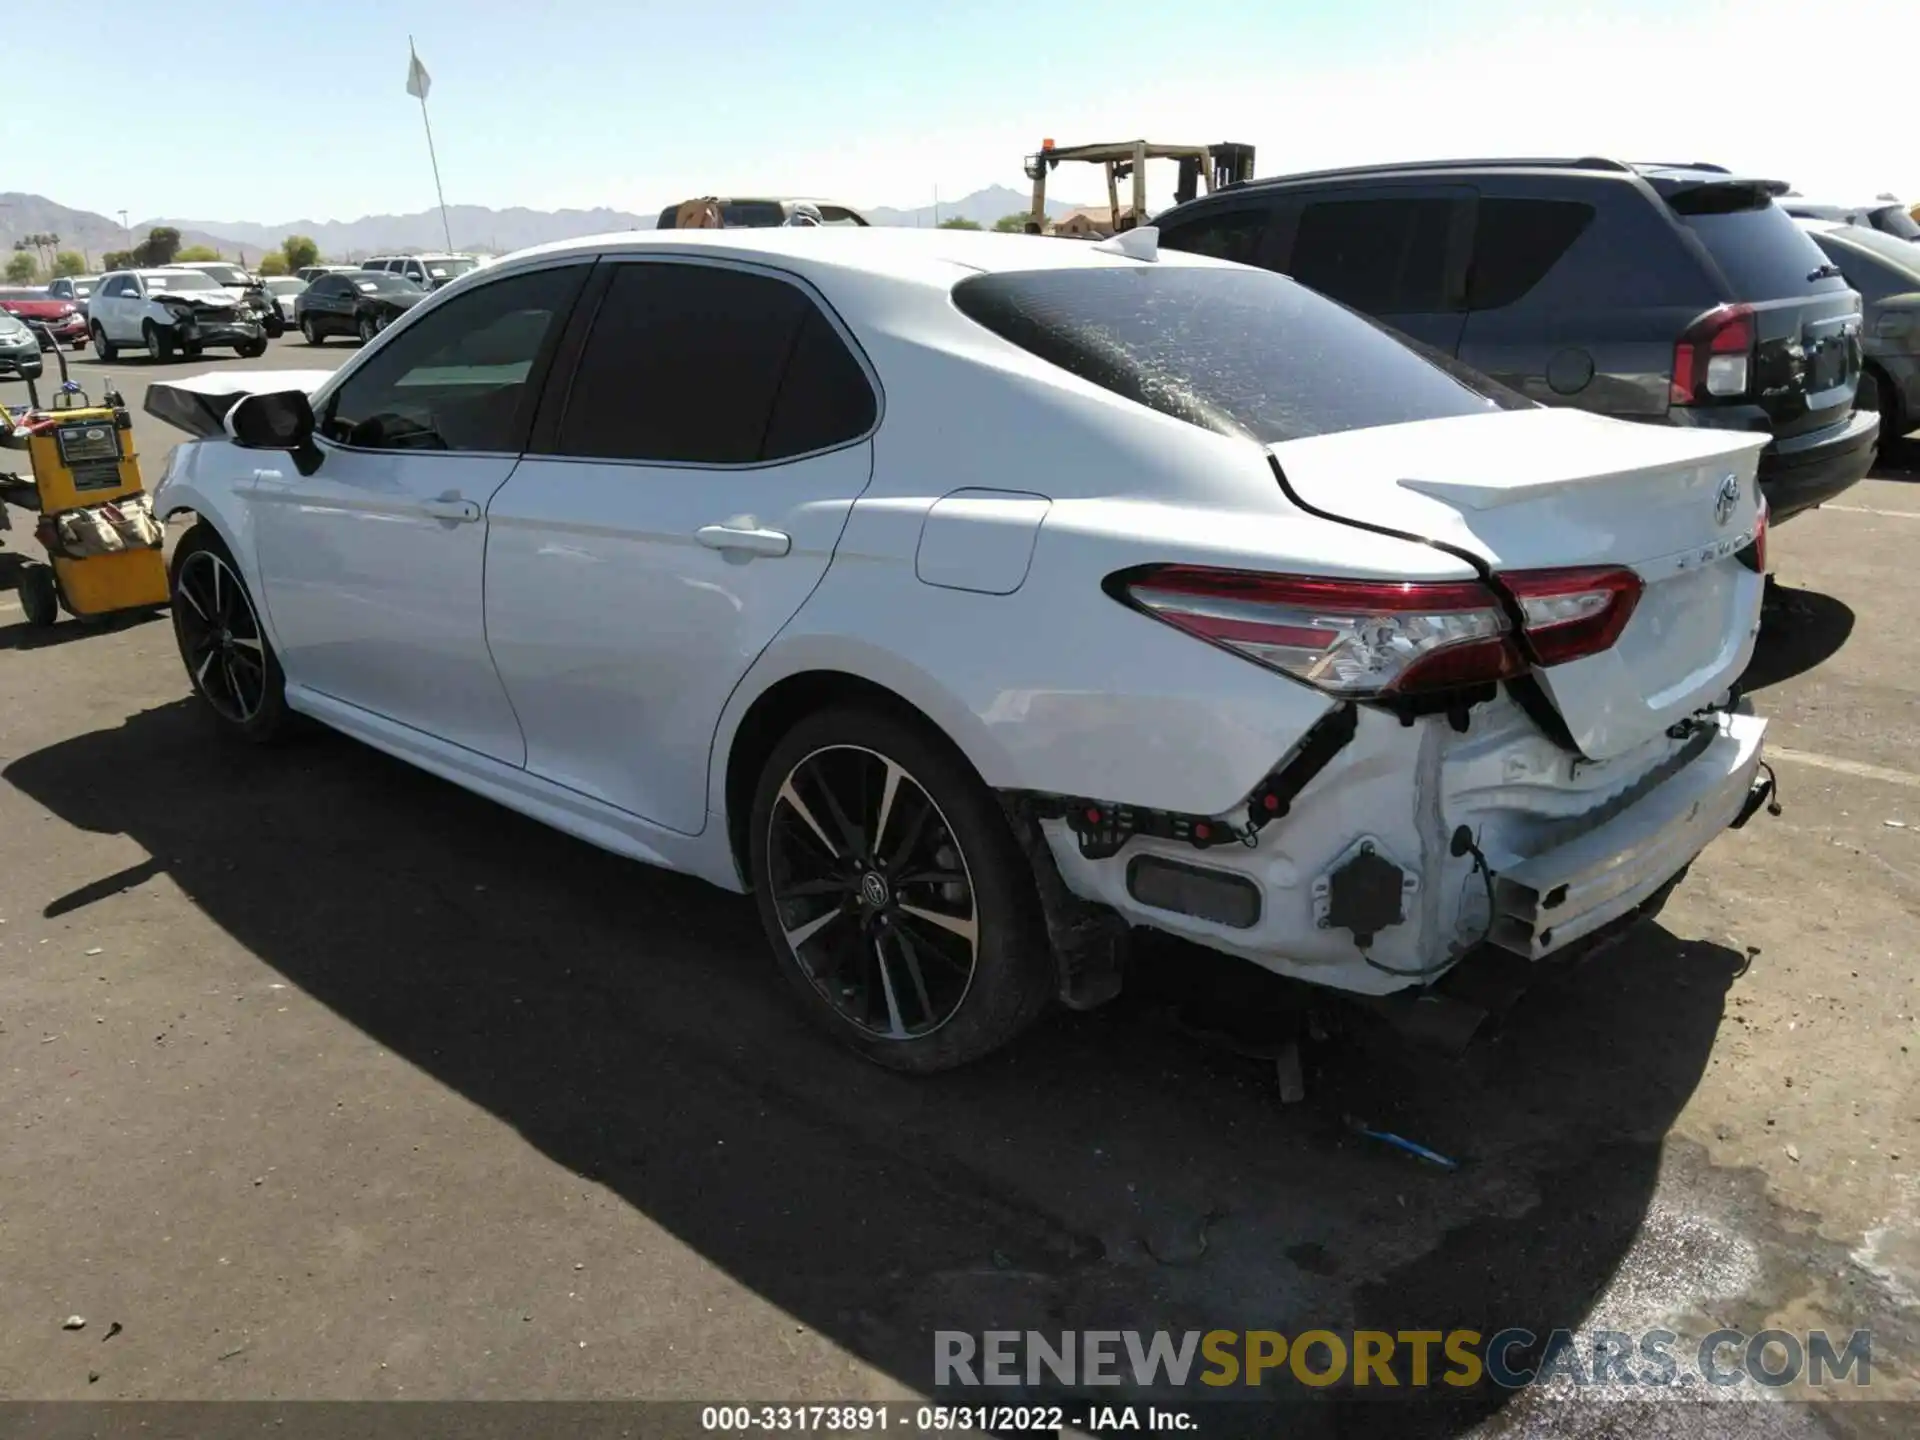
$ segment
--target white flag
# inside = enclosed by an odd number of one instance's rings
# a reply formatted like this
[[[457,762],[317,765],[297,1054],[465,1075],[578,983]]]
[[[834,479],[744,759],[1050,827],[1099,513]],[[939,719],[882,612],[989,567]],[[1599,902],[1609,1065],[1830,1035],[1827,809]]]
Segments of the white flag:
[[[427,98],[431,83],[430,75],[416,53],[412,52],[410,46],[410,62],[406,86],[407,94],[424,102]]]

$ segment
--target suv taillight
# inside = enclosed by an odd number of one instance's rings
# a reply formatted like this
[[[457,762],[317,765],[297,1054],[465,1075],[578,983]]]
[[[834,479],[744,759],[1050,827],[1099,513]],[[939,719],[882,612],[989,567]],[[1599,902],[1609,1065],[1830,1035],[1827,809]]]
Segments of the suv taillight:
[[[1499,681],[1524,673],[1530,662],[1548,667],[1602,652],[1614,644],[1632,615],[1643,587],[1636,573],[1622,567],[1585,567],[1507,572],[1495,577],[1514,599],[1524,622],[1524,637],[1516,637],[1501,599],[1479,581],[1409,582],[1354,580],[1169,564],[1114,576],[1109,589],[1145,614],[1254,662],[1349,699],[1406,696]]]
[[[1525,669],[1504,608],[1496,595],[1477,581],[1421,582],[1364,581],[1173,565],[1114,577],[1118,595],[1145,613],[1191,635],[1332,693],[1353,698],[1412,694],[1504,679]]]
[[[1669,398],[1672,404],[1689,405],[1746,395],[1752,379],[1755,332],[1751,307],[1731,303],[1707,312],[1689,325],[1675,345]]]

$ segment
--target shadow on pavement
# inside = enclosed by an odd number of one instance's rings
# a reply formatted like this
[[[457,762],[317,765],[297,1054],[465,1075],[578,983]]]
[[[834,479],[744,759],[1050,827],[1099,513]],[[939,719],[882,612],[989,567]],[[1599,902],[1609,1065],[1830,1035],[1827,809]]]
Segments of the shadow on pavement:
[[[1840,600],[1823,592],[1780,585],[1770,580],[1762,613],[1762,626],[1751,661],[1740,682],[1747,692],[1764,689],[1810,671],[1839,651],[1851,635],[1855,622],[1854,610]]]
[[[1882,443],[1881,452],[1869,478],[1894,481],[1920,482],[1920,438],[1915,438],[1920,432],[1898,440]]]
[[[507,1122],[552,1160],[600,1183],[775,1304],[916,1388],[931,1386],[935,1330],[1428,1328],[1575,1327],[1610,1278],[1646,1213],[1667,1128],[1700,1079],[1740,956],[1645,925],[1604,957],[1542,975],[1490,1040],[1457,1061],[1410,1048],[1359,1011],[1335,1006],[1332,1033],[1308,1047],[1306,1102],[1281,1106],[1271,1065],[1201,1045],[1171,1026],[1170,1004],[1255,1006],[1289,988],[1244,965],[1171,943],[1145,946],[1137,983],[1112,1007],[1048,1020],[1012,1049],[962,1072],[917,1081],[871,1068],[813,1032],[787,1002],[747,902],[598,852],[343,739],[321,735],[274,753],[226,746],[184,701],[16,759],[3,776],[55,815],[87,830],[132,836],[206,914],[262,960],[386,1048]],[[1446,1407],[1308,1405],[1314,1425],[1342,1433],[1452,1433],[1500,1406],[1503,1393],[1449,1394]],[[1351,1133],[1346,1117],[1406,1136],[1459,1161],[1449,1173]],[[49,915],[72,913],[127,882],[122,874],[31,899]]]

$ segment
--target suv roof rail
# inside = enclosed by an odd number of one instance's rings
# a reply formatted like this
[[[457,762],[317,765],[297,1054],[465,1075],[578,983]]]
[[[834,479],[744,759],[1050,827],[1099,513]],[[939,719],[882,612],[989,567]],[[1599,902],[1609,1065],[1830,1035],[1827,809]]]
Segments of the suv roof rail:
[[[1691,170],[1722,174],[1731,174],[1727,167],[1709,162],[1690,161],[1688,162],[1637,162],[1631,167],[1636,170]]]
[[[1392,174],[1397,173],[1513,168],[1601,170],[1624,174],[1632,172],[1634,167],[1622,162],[1598,156],[1568,157],[1514,157],[1510,156],[1427,160],[1370,164],[1260,177],[1234,182],[1222,189],[1244,189],[1305,179]]]

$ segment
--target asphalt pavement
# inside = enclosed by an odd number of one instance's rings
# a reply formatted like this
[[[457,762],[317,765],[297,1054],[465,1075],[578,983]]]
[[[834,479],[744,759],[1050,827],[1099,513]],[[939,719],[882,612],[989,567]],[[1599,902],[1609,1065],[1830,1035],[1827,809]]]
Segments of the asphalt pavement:
[[[789,1003],[744,900],[598,852],[344,739],[321,733],[280,754],[223,746],[193,708],[167,621],[29,631],[11,595],[20,528],[0,546],[0,1057],[7,1091],[0,1159],[0,1398],[853,1398],[925,1394],[939,1329],[1621,1328],[1874,1331],[1873,1387],[1765,1412],[1775,1433],[1899,1434],[1897,1414],[1853,1399],[1920,1399],[1920,1093],[1913,920],[1920,907],[1920,689],[1904,650],[1920,607],[1920,443],[1837,502],[1775,532],[1776,594],[1751,676],[1786,807],[1713,844],[1658,921],[1581,967],[1543,966],[1485,1039],[1458,1059],[1411,1046],[1366,1014],[1324,1006],[1306,1053],[1306,1100],[1282,1106],[1271,1061],[1195,1037],[1194,1016],[1284,1014],[1300,997],[1246,968],[1173,945],[1150,946],[1129,993],[1102,1011],[1053,1017],[1008,1051],[960,1073],[920,1080],[875,1071],[813,1032]],[[1490,1389],[1407,1406],[1306,1407],[1289,1434],[1615,1434],[1624,1411]],[[140,408],[156,375],[339,363],[352,345],[311,350],[294,337],[255,361],[73,363],[89,389],[109,373],[127,397],[150,478],[176,436]],[[1353,1133],[1353,1122],[1413,1139],[1458,1163],[1449,1171]]]

